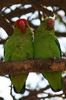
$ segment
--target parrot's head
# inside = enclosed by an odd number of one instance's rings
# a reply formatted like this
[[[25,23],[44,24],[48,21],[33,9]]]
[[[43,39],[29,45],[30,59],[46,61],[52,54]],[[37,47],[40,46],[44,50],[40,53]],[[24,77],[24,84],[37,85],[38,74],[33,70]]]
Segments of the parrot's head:
[[[54,28],[54,20],[50,18],[46,18],[45,21],[46,25],[46,29],[49,30],[53,30]]]
[[[18,19],[15,23],[15,25],[14,26],[19,28],[22,33],[25,33],[27,28],[28,21],[25,19]]]

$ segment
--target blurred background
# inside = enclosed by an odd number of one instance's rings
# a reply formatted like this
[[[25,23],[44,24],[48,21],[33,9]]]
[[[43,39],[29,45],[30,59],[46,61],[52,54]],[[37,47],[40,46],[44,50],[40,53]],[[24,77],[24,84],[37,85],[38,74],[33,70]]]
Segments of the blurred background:
[[[7,40],[13,33],[13,26],[15,21],[20,18],[24,18],[28,20],[29,21],[29,25],[34,32],[41,23],[45,17],[52,17],[55,21],[55,25],[54,27],[55,33],[58,38],[61,48],[64,60],[66,57],[66,11],[63,9],[59,7],[53,6],[45,6],[45,5],[40,7],[40,5],[38,8],[38,5],[26,4],[13,4],[7,7],[5,7],[5,6],[0,9],[0,60],[3,61],[4,55],[4,45]],[[52,91],[47,80],[41,75],[43,74],[37,73],[29,73],[29,75],[26,81],[26,86],[25,93],[23,94],[16,94],[13,89],[12,87],[12,94],[11,91],[11,82],[8,75],[2,76],[0,76],[0,100],[66,100],[65,95],[63,92],[64,91],[54,92]],[[66,72],[64,71],[62,75],[65,79],[66,81]],[[34,99],[31,99],[32,98]]]

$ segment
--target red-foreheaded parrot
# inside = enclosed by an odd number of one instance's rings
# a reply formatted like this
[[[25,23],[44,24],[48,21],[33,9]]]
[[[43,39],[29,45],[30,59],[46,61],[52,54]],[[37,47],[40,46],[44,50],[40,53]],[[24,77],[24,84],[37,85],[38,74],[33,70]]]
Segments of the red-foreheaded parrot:
[[[34,58],[43,58],[41,59],[45,58],[47,59],[50,58],[56,58],[54,57],[59,58],[61,58],[61,52],[60,45],[56,36],[55,37],[54,26],[54,20],[52,18],[48,17],[49,18],[45,18],[44,20],[40,25],[35,32],[34,47]],[[56,71],[52,72],[44,72],[42,73],[48,81],[51,87],[54,91],[58,91],[62,89],[62,78],[61,74],[62,76],[62,71]]]
[[[33,33],[28,24],[28,21],[25,19],[19,19],[15,22],[14,27],[14,32],[10,38],[6,41],[4,48],[5,53],[4,56],[4,60],[7,61],[19,61],[23,60],[32,59],[33,57],[33,41],[32,37]],[[20,93],[24,93],[25,89],[25,84],[28,74],[29,73],[23,73],[21,74],[16,74],[10,75],[10,78],[12,83],[14,87],[15,92]]]

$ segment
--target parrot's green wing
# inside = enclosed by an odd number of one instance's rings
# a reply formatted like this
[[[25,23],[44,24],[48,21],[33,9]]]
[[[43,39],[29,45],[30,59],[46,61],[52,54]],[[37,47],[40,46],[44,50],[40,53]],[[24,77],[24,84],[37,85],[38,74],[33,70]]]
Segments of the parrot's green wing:
[[[61,75],[63,73],[60,71],[56,71],[54,72],[46,72],[42,73],[48,81],[53,91],[58,91],[62,89],[62,79]],[[58,46],[60,54],[60,58],[61,56],[61,52],[60,45],[57,38],[55,36],[53,37],[55,41],[57,46]],[[53,76],[53,77],[52,78],[52,76]]]
[[[56,36],[55,35],[55,40],[60,52],[60,57],[62,57],[62,54],[59,42]]]

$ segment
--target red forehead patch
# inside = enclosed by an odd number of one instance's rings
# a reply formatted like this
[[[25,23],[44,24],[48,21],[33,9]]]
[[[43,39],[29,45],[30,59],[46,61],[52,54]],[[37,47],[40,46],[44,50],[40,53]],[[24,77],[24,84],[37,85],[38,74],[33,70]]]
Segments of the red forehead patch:
[[[19,19],[15,22],[15,26],[19,26],[19,24],[21,21],[25,23],[26,24],[28,24],[28,21],[25,19]]]
[[[48,20],[48,24],[54,24],[54,20],[50,19]]]

